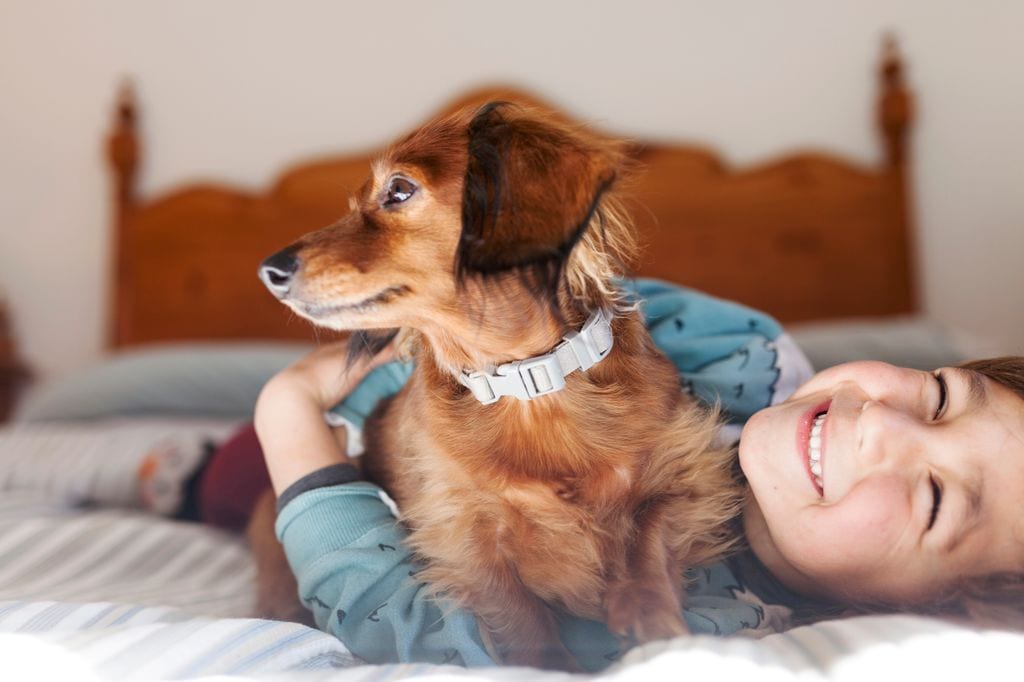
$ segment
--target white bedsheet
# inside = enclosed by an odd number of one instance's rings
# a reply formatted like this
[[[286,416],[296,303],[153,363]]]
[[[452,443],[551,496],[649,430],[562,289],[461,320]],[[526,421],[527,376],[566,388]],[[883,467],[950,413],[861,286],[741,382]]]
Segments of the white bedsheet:
[[[300,625],[253,619],[222,619],[192,616],[176,609],[132,607],[100,603],[83,605],[48,602],[0,603],[0,659],[5,679],[126,680],[196,679],[219,675],[242,679],[279,679],[294,682],[420,679],[524,680],[600,679],[626,682],[681,679],[826,680],[1001,679],[1018,668],[1023,641],[1019,634],[972,630],[932,620],[905,616],[873,616],[819,624],[760,639],[699,637],[683,638],[635,649],[622,661],[600,675],[588,676],[508,668],[466,670],[449,666],[416,665],[360,666],[336,639]]]
[[[272,677],[291,681],[428,679],[545,680],[567,679],[568,675],[517,669],[463,669],[423,665],[361,666],[336,638],[303,626],[252,618],[252,566],[242,538],[203,526],[124,509],[80,507],[56,490],[13,490],[0,486],[0,680],[52,679],[71,680],[192,679],[224,674],[249,679]],[[614,680],[711,679],[887,680],[892,679],[1001,679],[1005,672],[1018,670],[1024,635],[976,630],[934,620],[899,616],[875,616],[823,623],[760,639],[695,637],[654,644],[630,652],[622,662],[595,678]]]

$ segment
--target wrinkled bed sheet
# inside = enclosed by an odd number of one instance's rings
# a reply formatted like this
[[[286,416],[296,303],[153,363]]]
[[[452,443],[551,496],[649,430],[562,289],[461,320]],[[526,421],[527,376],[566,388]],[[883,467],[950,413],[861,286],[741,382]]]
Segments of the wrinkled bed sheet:
[[[141,431],[133,431],[120,454],[95,444],[92,454],[79,450],[65,432],[54,431],[60,444],[26,454],[19,439],[0,439],[0,481],[0,678],[7,680],[48,679],[75,680],[193,679],[225,675],[248,679],[270,677],[289,681],[430,679],[537,680],[567,679],[568,675],[513,668],[468,670],[430,665],[362,666],[336,638],[300,625],[253,618],[252,565],[243,538],[222,531],[129,508],[131,494],[118,505],[88,503],[93,490],[119,490],[118,476],[130,481]],[[759,639],[699,637],[682,638],[633,650],[622,661],[600,675],[572,677],[617,680],[702,679],[819,679],[856,680],[941,677],[975,678],[1018,670],[1024,635],[976,630],[935,620],[902,616],[874,616],[818,624]],[[121,457],[125,467],[105,467],[104,481],[92,481],[85,472],[97,471],[96,458]],[[65,466],[83,475],[63,476]]]

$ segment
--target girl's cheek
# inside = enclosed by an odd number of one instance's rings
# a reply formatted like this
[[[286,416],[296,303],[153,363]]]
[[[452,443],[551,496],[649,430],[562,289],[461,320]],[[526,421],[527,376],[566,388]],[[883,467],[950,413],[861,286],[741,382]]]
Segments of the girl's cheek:
[[[875,479],[857,484],[845,497],[835,503],[808,509],[807,522],[801,532],[795,533],[792,538],[802,546],[800,552],[808,564],[807,569],[849,578],[875,568],[883,572],[887,566],[878,562],[897,550],[902,534],[906,531],[909,518],[909,505],[900,491],[905,489],[898,481],[890,479]]]

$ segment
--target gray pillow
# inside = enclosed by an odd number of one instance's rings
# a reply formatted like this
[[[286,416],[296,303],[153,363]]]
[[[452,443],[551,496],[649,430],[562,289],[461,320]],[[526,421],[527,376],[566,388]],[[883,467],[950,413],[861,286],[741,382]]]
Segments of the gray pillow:
[[[42,421],[96,419],[120,416],[163,415],[250,418],[258,395],[265,382],[278,371],[312,349],[308,344],[245,343],[241,344],[181,343],[120,352],[97,364],[42,384],[27,395],[16,415],[17,421]]]
[[[967,359],[957,345],[948,329],[936,321],[918,317],[899,317],[795,324],[787,326],[787,330],[807,356],[816,371],[846,362],[858,360],[880,360],[899,366],[925,370],[959,364]]]

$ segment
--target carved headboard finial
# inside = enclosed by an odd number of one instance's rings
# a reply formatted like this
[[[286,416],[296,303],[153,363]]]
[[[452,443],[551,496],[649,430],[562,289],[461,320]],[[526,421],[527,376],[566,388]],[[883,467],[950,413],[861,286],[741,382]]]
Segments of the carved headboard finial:
[[[913,97],[906,85],[904,77],[904,66],[901,59],[897,40],[894,34],[888,32],[883,38],[883,51],[879,74],[881,82],[881,94],[878,106],[878,122],[885,140],[887,164],[894,167],[902,165],[906,158],[908,132],[913,121]]]
[[[136,179],[140,156],[140,143],[137,131],[137,109],[134,85],[130,79],[125,79],[119,90],[115,107],[113,125],[107,139],[106,153],[113,172],[114,186],[112,211],[114,228],[113,240],[115,252],[118,256],[113,264],[111,275],[113,282],[111,289],[113,302],[109,309],[108,332],[110,344],[117,345],[123,334],[123,328],[130,323],[125,312],[128,306],[124,301],[130,294],[124,284],[126,263],[123,256],[127,251],[126,246],[128,219],[137,204]]]
[[[137,120],[137,109],[134,86],[130,79],[125,79],[119,91],[116,106],[113,126],[107,141],[107,153],[115,175],[115,185],[117,209],[122,214],[134,204],[136,196],[135,181],[140,155],[136,124]]]
[[[895,208],[900,225],[898,233],[900,240],[899,249],[903,252],[906,265],[905,286],[905,310],[918,310],[918,289],[916,255],[912,225],[912,207],[909,198],[909,133],[914,117],[914,99],[905,81],[905,69],[895,35],[888,32],[884,37],[881,63],[879,69],[881,91],[878,106],[878,123],[884,139],[887,167],[897,189],[894,194],[898,202]]]

